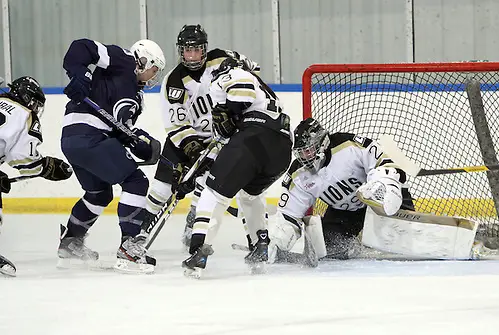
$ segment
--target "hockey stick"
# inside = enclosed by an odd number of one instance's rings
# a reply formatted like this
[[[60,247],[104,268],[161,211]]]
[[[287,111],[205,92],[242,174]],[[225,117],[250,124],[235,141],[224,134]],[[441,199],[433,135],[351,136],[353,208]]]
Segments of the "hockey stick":
[[[414,177],[419,176],[428,176],[446,174],[464,173],[479,172],[499,170],[499,165],[493,165],[471,166],[455,168],[441,169],[423,169],[404,154],[398,146],[391,135],[383,135],[378,139],[384,153],[388,155],[397,165],[408,174]]]
[[[9,181],[10,183],[14,183],[16,182],[30,179],[38,177],[40,177],[40,175],[38,174],[36,175],[25,176],[21,176],[10,178],[9,177]]]
[[[176,199],[175,195],[173,195],[170,199],[169,205],[164,207],[164,210],[160,211],[156,217],[155,220],[154,224],[151,224],[149,228],[151,230],[156,226],[157,222],[161,220],[161,221],[158,227],[152,235],[148,241],[145,247],[148,250],[157,237],[162,229],[164,225],[171,215],[175,209],[180,199]]]
[[[96,103],[89,98],[87,96],[83,101],[91,107],[103,117],[114,127],[135,141],[144,141],[140,138],[127,127],[121,123],[117,121],[114,117],[103,109]],[[137,165],[142,166],[149,165],[153,165],[157,163],[159,159],[163,162],[173,167],[175,166],[172,162],[162,155],[161,154],[161,144],[158,142],[151,142],[154,144],[150,147],[153,153],[152,157],[148,160],[140,162],[137,162]]]
[[[160,224],[146,245],[146,249],[149,249],[152,244],[162,229],[164,225],[176,207],[179,201],[176,197],[176,194],[173,194],[167,202],[168,205],[163,208],[160,212],[150,224],[144,231],[147,234],[152,231],[157,224],[161,220]],[[221,140],[218,138],[214,138],[207,147],[203,153],[196,161],[186,174],[184,175],[180,184],[187,182],[191,179],[196,177],[196,174],[201,166],[206,160],[208,156],[217,145],[221,144]],[[162,214],[166,213],[166,215]]]

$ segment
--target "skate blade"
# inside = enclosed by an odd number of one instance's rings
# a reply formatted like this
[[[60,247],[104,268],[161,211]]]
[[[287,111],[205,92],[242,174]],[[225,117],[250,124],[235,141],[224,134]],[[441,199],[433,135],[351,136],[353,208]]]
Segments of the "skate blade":
[[[184,276],[188,278],[199,279],[202,277],[203,269],[199,268],[192,269],[188,268],[185,268],[184,271]]]
[[[98,260],[84,260],[72,258],[59,258],[57,263],[56,268],[63,270],[74,269],[100,270],[104,269],[108,269],[113,268],[108,265],[104,264]]]
[[[155,267],[154,265],[150,264],[144,264],[132,262],[128,260],[124,259],[117,259],[117,260],[113,268],[116,272],[130,274],[150,274],[154,273]]]
[[[259,275],[267,273],[267,267],[265,262],[258,262],[260,263],[249,264],[249,268],[250,274],[255,275]]]
[[[7,264],[0,268],[0,274],[10,277],[16,277],[16,269],[8,264]]]

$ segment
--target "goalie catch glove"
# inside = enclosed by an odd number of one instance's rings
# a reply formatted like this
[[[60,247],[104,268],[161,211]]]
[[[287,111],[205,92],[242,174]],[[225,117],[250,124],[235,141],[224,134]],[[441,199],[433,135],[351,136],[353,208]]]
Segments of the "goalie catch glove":
[[[379,167],[370,171],[367,176],[367,182],[359,187],[357,191],[357,195],[361,201],[373,206],[382,207],[387,215],[394,215],[401,207],[403,199],[401,190],[402,186],[402,182],[405,182],[405,174],[394,168],[389,168]]]

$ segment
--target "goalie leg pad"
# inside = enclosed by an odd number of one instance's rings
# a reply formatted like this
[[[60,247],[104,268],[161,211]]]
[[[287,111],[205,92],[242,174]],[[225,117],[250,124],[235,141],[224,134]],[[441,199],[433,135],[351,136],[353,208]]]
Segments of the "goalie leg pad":
[[[322,222],[320,216],[315,215],[313,216],[309,216],[304,218],[305,224],[305,231],[308,235],[311,244],[315,250],[316,255],[317,253],[317,258],[321,258],[326,256],[327,254],[326,246],[324,238],[322,226]]]
[[[477,229],[478,223],[462,218],[439,216],[405,210],[399,210],[394,218],[374,211],[378,209],[367,209],[362,236],[362,244],[386,252],[400,254],[413,258],[434,259],[470,259],[473,244]]]
[[[298,240],[301,236],[301,225],[300,227],[286,219],[281,212],[277,212],[276,217],[275,223],[270,225],[269,228],[270,243],[269,248],[269,261],[273,264],[276,260],[277,254],[279,249],[283,251],[288,251],[292,249]]]

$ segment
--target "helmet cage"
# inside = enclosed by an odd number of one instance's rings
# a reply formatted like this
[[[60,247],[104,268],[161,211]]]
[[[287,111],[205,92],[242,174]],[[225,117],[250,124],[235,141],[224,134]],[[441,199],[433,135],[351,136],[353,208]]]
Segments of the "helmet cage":
[[[197,44],[185,43],[187,44],[179,45],[178,43],[177,48],[178,54],[182,64],[190,70],[196,71],[202,68],[206,62],[207,58],[207,43]],[[185,50],[193,50],[200,50],[202,51],[200,60],[187,60],[185,57]]]
[[[321,168],[325,158],[325,152],[330,143],[329,138],[325,129],[320,128],[315,132],[309,132],[306,137],[301,139],[296,142],[293,148],[293,152],[298,161],[307,169],[315,173]]]

